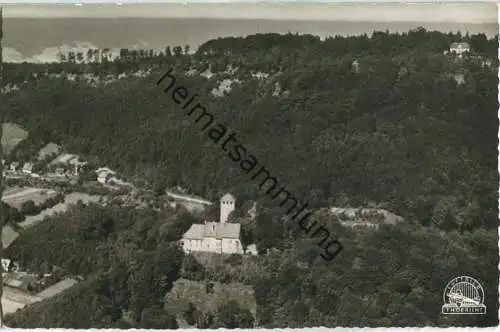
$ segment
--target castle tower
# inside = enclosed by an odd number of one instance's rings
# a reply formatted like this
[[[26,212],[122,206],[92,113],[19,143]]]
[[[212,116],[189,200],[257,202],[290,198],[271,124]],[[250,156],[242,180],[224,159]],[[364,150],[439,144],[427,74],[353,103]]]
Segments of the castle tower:
[[[235,210],[235,199],[231,194],[227,193],[221,198],[220,203],[220,223],[225,223],[227,220],[230,213]]]

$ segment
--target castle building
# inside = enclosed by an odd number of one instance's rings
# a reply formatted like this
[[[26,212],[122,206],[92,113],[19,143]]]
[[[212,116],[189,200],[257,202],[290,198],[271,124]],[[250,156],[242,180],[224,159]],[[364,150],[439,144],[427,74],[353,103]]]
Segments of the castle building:
[[[240,233],[241,229],[240,224],[226,222],[230,214],[235,208],[235,200],[233,196],[229,194],[225,194],[220,201],[220,222],[207,222],[204,224],[193,224],[183,236],[181,243],[183,249],[185,253],[196,252],[208,252],[224,254],[243,254],[244,252],[240,239]]]

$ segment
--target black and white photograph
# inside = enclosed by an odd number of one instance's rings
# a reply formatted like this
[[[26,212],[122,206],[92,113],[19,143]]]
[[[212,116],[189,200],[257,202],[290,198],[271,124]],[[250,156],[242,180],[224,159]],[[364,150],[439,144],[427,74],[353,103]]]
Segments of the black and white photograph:
[[[1,237],[0,328],[132,329],[255,329],[365,327],[493,327],[499,324],[498,99],[498,10],[495,3],[406,3],[199,1],[96,3],[4,3],[0,3],[0,197]]]

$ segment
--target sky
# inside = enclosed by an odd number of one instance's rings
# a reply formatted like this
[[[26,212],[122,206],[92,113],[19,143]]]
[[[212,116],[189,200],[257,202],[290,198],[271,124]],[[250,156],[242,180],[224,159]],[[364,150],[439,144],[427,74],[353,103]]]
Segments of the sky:
[[[495,3],[437,3],[431,4],[381,3],[346,4],[318,3],[311,3],[292,1],[276,3],[250,3],[244,0],[233,0],[228,3],[214,3],[216,0],[195,0],[202,3],[191,3],[187,5],[180,1],[159,1],[149,0],[147,4],[128,0],[122,0],[123,5],[118,5],[114,2],[106,4],[87,4],[76,6],[77,1],[57,1],[59,4],[46,4],[55,1],[39,0],[37,4],[25,4],[30,1],[16,0],[0,0],[3,5],[5,17],[39,17],[43,18],[64,17],[147,17],[158,18],[165,17],[188,18],[198,17],[226,19],[267,19],[300,20],[355,21],[390,22],[452,22],[475,23],[497,23],[497,9]],[[93,2],[104,2],[98,0]]]

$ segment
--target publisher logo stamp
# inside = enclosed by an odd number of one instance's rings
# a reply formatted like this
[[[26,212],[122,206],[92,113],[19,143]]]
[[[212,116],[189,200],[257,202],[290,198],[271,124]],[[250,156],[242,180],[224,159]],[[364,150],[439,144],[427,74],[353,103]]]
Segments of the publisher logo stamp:
[[[474,278],[466,276],[461,276],[453,279],[448,283],[444,291],[443,296],[444,305],[442,307],[442,314],[486,314],[486,306],[483,304],[484,300],[484,290],[480,283]]]

